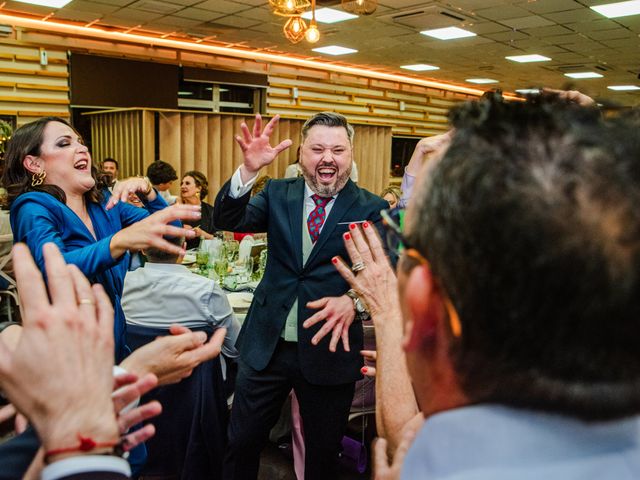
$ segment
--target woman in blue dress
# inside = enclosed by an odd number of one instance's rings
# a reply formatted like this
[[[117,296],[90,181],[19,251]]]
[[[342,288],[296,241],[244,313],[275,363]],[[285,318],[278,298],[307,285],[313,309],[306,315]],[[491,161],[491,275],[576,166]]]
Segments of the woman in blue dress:
[[[119,182],[110,197],[108,191],[99,189],[90,154],[78,134],[65,120],[55,117],[46,117],[25,125],[16,130],[7,146],[3,184],[7,189],[11,209],[10,218],[15,242],[27,243],[40,269],[44,272],[42,248],[45,243],[54,242],[63,254],[67,263],[75,264],[94,283],[101,283],[112,301],[115,312],[114,330],[116,349],[116,362],[120,362],[128,352],[125,342],[125,319],[120,303],[124,279],[129,263],[129,251],[154,247],[177,253],[182,249],[166,241],[163,236],[183,236],[191,239],[194,231],[182,228],[178,218],[192,223],[200,218],[199,208],[187,205],[176,205],[169,208],[145,178],[132,178]],[[143,201],[145,208],[137,208],[125,202],[130,193],[136,193]]]

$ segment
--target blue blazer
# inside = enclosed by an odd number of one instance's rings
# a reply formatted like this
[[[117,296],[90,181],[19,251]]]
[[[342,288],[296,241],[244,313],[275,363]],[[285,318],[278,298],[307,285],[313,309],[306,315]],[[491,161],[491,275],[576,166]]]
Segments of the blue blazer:
[[[385,200],[361,188],[349,180],[337,197],[320,235],[309,256],[306,264],[302,264],[302,245],[305,181],[301,177],[291,179],[271,180],[262,192],[252,198],[247,194],[237,199],[229,197],[230,181],[223,186],[216,199],[214,210],[214,220],[218,229],[245,232],[268,232],[268,259],[264,276],[258,287],[238,339],[241,358],[258,372],[267,366],[274,352],[288,314],[296,298],[298,302],[298,348],[301,371],[307,381],[320,385],[336,385],[351,382],[361,378],[362,359],[359,353],[363,346],[363,331],[361,322],[354,321],[349,330],[350,352],[345,352],[340,341],[335,354],[329,351],[330,334],[315,346],[311,344],[311,339],[324,323],[322,322],[305,330],[302,326],[303,321],[317,311],[306,308],[307,302],[329,296],[342,296],[350,288],[330,261],[336,254],[349,261],[342,236],[348,230],[348,222],[368,220],[380,228],[381,217],[379,211],[389,206]]]
[[[129,265],[129,252],[117,259],[112,258],[109,247],[113,235],[123,228],[145,218],[155,211],[164,209],[167,205],[160,195],[152,202],[146,202],[145,208],[138,208],[126,203],[120,202],[108,212],[105,208],[109,195],[105,190],[105,197],[102,203],[87,202],[87,208],[96,236],[95,239],[80,218],[66,205],[47,193],[41,192],[29,192],[21,195],[11,204],[10,219],[15,242],[23,242],[28,245],[37,265],[45,274],[42,248],[45,243],[52,242],[56,244],[62,253],[67,263],[75,264],[92,283],[100,283],[105,289],[115,309],[114,329],[117,364],[128,354],[125,338],[125,318],[120,303],[125,275]]]

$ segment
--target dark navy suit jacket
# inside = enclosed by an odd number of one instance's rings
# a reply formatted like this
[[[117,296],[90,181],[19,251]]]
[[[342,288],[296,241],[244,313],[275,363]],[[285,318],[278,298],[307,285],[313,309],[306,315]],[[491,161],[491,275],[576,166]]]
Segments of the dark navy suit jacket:
[[[317,385],[335,385],[353,382],[361,377],[362,360],[359,353],[363,346],[363,331],[361,322],[354,321],[349,330],[350,352],[345,352],[340,341],[336,353],[329,352],[330,333],[315,347],[310,341],[323,324],[323,321],[308,329],[302,328],[302,323],[316,311],[306,308],[307,302],[329,296],[341,296],[350,288],[330,261],[337,254],[348,262],[349,258],[345,249],[342,236],[348,229],[348,222],[368,220],[380,228],[380,210],[388,207],[388,202],[359,187],[350,180],[338,195],[326,220],[320,236],[304,265],[302,261],[302,244],[305,183],[303,177],[293,179],[271,180],[262,192],[252,198],[247,194],[237,199],[228,196],[230,181],[223,186],[216,199],[214,210],[215,225],[220,229],[243,232],[268,232],[268,259],[264,276],[255,292],[254,299],[239,336],[238,345],[242,359],[258,372],[267,366],[275,350],[288,314],[296,298],[298,299],[298,347],[300,367],[306,380]]]

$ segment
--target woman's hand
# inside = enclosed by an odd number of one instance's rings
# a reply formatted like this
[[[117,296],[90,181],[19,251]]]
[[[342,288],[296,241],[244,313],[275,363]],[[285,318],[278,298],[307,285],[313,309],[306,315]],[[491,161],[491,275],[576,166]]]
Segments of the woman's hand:
[[[131,194],[140,193],[144,194],[151,201],[156,199],[157,195],[150,182],[146,177],[132,177],[118,182],[113,189],[111,197],[106,205],[106,209],[109,210],[115,206],[119,201],[127,202]]]
[[[193,229],[182,228],[167,224],[175,220],[181,219],[189,221],[199,220],[201,216],[200,206],[188,205],[173,205],[157,212],[116,233],[112,238],[110,245],[110,251],[113,258],[120,258],[127,250],[137,251],[152,247],[160,249],[178,255],[182,255],[186,252],[179,246],[172,244],[162,237],[167,236],[193,238],[197,234]]]
[[[362,232],[355,223],[350,225],[350,231],[344,234],[344,243],[352,264],[362,262],[366,268],[356,273],[352,272],[351,268],[339,257],[334,257],[333,261],[336,268],[341,275],[357,293],[360,298],[365,302],[375,324],[381,313],[388,313],[392,310],[399,315],[399,302],[396,275],[387,257],[375,227],[370,222],[364,222]]]

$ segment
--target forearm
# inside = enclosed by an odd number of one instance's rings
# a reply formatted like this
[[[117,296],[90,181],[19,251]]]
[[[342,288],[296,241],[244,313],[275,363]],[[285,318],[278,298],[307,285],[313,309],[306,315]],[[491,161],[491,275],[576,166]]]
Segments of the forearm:
[[[376,396],[377,400],[376,421],[379,435],[387,438],[390,452],[394,452],[402,436],[403,428],[419,411],[406,364],[404,352],[402,348],[402,336],[401,315],[398,310],[394,309],[388,314],[373,318],[376,326],[376,348],[377,352],[376,373]]]

